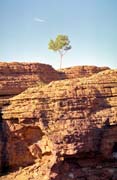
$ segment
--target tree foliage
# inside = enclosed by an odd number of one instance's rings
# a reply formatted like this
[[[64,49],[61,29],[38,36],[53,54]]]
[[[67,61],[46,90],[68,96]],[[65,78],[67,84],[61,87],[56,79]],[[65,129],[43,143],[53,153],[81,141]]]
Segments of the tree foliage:
[[[62,60],[63,56],[67,53],[66,52],[72,48],[70,44],[70,42],[68,38],[68,36],[64,35],[58,35],[55,40],[50,40],[49,45],[48,43],[48,47],[51,51],[52,50],[56,52],[59,52],[61,60],[60,65],[60,70],[62,65]]]

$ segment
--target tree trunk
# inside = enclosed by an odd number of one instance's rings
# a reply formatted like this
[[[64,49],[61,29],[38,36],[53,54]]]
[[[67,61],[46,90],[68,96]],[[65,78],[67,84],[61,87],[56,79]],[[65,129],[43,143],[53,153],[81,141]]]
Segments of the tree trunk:
[[[62,61],[63,55],[60,55],[60,70],[62,66]]]

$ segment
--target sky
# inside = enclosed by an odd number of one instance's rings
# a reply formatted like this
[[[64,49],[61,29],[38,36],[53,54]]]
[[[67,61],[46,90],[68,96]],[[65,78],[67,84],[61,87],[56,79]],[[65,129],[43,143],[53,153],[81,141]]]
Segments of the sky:
[[[59,69],[60,60],[59,55],[55,52],[48,49],[48,44],[51,39],[55,39],[58,34],[67,35],[70,41],[72,49],[67,52],[64,57],[62,67],[66,67],[82,65],[108,66],[111,68],[117,68],[117,4],[117,0],[0,0],[0,61],[11,62],[36,62],[48,64],[52,65],[55,69]]]

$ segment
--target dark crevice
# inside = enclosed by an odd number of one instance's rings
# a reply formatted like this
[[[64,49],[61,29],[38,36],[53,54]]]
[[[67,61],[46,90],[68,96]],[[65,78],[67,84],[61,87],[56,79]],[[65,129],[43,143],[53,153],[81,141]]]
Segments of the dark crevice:
[[[117,160],[117,142],[114,142],[112,150],[112,154],[113,158]]]
[[[5,122],[3,122],[1,109],[0,112],[0,139],[1,143],[0,141],[1,146],[0,153],[1,161],[0,159],[1,163],[0,161],[1,165],[1,174],[6,174],[9,170],[8,158],[7,147],[7,135],[6,131],[7,133],[6,126]]]
[[[112,152],[115,153],[117,153],[117,142],[115,142],[113,148]]]

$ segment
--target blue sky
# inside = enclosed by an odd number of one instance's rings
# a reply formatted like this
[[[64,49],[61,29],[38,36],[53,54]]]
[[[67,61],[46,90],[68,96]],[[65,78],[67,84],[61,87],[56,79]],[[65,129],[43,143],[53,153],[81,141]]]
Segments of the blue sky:
[[[0,61],[6,61],[11,62],[15,61],[26,62],[39,62],[43,63],[50,64],[55,68],[59,68],[59,55],[52,51],[48,50],[48,43],[50,39],[54,39],[59,34],[63,34],[68,35],[71,42],[72,49],[64,56],[63,63],[63,67],[66,67],[80,65],[87,65],[108,66],[112,68],[117,68],[116,64],[117,54],[117,0],[0,0]]]

